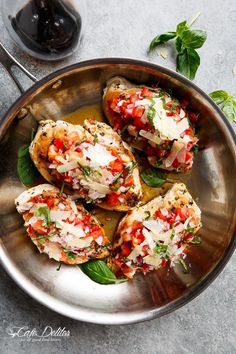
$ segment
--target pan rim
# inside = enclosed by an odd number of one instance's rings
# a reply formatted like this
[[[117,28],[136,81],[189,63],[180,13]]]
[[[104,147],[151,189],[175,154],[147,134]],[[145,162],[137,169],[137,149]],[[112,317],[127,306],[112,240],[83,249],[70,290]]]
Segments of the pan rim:
[[[46,299],[37,295],[41,292],[45,294],[45,292],[34,285],[30,284],[26,277],[21,273],[21,282],[16,275],[21,272],[15,268],[12,260],[8,257],[0,238],[0,261],[3,267],[10,276],[17,284],[25,292],[40,303],[56,312],[74,319],[86,322],[100,324],[113,325],[128,324],[140,322],[153,319],[170,313],[183,306],[195,298],[212,283],[224,268],[231,257],[236,247],[236,231],[234,227],[231,239],[221,258],[213,269],[196,285],[186,294],[181,298],[175,300],[165,305],[161,308],[157,308],[152,310],[145,310],[141,312],[121,313],[101,313],[90,310],[79,308],[81,314],[73,313],[73,308],[69,311],[60,306],[61,301],[53,299],[51,295],[47,295]],[[57,70],[41,79],[35,83],[14,102],[4,115],[0,122],[0,139],[14,118],[14,114],[24,101],[28,97],[32,94],[44,84],[54,79],[58,76],[79,68],[87,67],[96,65],[115,64],[130,64],[144,67],[158,71],[173,77],[179,81],[186,84],[191,87],[208,101],[220,117],[219,122],[226,135],[230,137],[232,146],[236,147],[236,136],[232,127],[225,117],[223,113],[210,97],[200,88],[195,84],[183,76],[167,68],[147,61],[137,59],[112,57],[113,58],[102,58],[85,60],[65,67]],[[236,159],[236,149],[234,149],[234,154]]]

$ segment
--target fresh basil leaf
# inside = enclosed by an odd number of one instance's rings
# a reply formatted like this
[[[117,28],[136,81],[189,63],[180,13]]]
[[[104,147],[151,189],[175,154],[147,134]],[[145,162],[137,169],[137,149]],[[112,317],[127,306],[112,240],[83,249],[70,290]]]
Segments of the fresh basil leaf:
[[[180,36],[182,35],[183,31],[188,30],[187,22],[186,20],[182,22],[177,25],[176,30],[177,35]]]
[[[215,101],[215,103],[219,105],[224,102],[224,101],[228,99],[229,95],[226,91],[222,90],[217,90],[212,92],[208,95]]]
[[[183,43],[180,37],[177,37],[176,40],[175,44],[177,52],[179,53],[183,51],[184,49]]]
[[[164,43],[176,37],[176,32],[166,32],[166,33],[156,36],[151,42],[149,46],[148,52],[149,51],[150,51],[154,49],[154,48],[160,44]]]
[[[29,150],[29,146],[27,145],[21,147],[18,151],[17,170],[18,175],[20,180],[24,185],[28,186],[32,186],[35,181],[39,178],[40,175],[38,171],[32,161],[30,157]]]
[[[50,226],[51,222],[50,214],[50,210],[48,206],[44,206],[46,207],[42,207],[38,208],[37,213],[36,211],[36,216],[40,216],[43,215],[45,219],[45,226]]]
[[[152,104],[151,107],[150,107],[148,112],[147,117],[152,128],[154,128],[154,119],[156,112],[155,108],[154,108]],[[155,104],[155,101],[154,102]]]
[[[177,71],[192,80],[194,79],[196,72],[200,64],[200,58],[197,52],[193,49],[189,48],[185,48],[182,52],[177,55]]]
[[[182,40],[183,44],[186,48],[191,48],[196,49],[202,47],[207,38],[207,34],[206,31],[198,30],[184,30],[180,36],[181,40]]]
[[[227,118],[231,121],[232,121],[236,122],[236,101],[234,97],[227,92],[223,90],[218,90],[211,92],[209,95],[220,107]]]
[[[151,215],[150,211],[145,211],[146,216],[145,219],[146,220],[148,220],[149,219]]]
[[[223,107],[222,110],[225,115],[229,120],[233,122],[234,120],[236,123],[236,101],[232,98],[234,97],[230,97],[223,103]]]
[[[164,173],[157,170],[158,169],[152,168],[148,168],[141,173],[141,176],[143,180],[148,186],[153,187],[158,187],[162,185],[166,182],[166,178]]]
[[[119,283],[123,282],[127,280],[126,278],[117,278],[115,275],[106,264],[104,261],[100,260],[91,260],[87,262],[80,265],[81,270],[92,280],[100,284],[112,284]]]

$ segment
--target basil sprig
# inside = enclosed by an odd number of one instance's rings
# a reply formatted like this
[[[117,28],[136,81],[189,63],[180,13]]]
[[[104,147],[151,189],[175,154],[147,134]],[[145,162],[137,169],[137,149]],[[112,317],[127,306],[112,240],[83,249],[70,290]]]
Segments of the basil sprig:
[[[20,180],[24,185],[28,186],[32,186],[37,179],[40,175],[30,157],[29,150],[29,146],[27,145],[23,145],[18,151],[17,168],[17,172]]]
[[[141,177],[146,184],[151,187],[158,187],[162,185],[166,182],[166,178],[164,173],[154,168],[148,168],[141,173]]]
[[[127,280],[126,278],[117,278],[115,275],[106,264],[104,261],[100,260],[91,260],[87,262],[80,265],[80,269],[92,280],[100,284],[114,284],[121,283]]]
[[[209,95],[222,110],[226,117],[232,122],[236,122],[236,100],[233,95],[231,95],[227,92],[223,90],[218,90],[211,92]]]
[[[178,24],[175,32],[167,32],[163,34],[156,36],[151,42],[148,51],[152,50],[159,45],[164,43],[172,39],[175,39],[175,44],[177,52],[177,71],[192,80],[194,79],[198,68],[200,64],[200,58],[196,50],[196,49],[201,48],[207,39],[207,35],[206,31],[198,30],[190,30],[191,27],[198,17],[199,17],[200,13],[195,16],[193,20],[188,24],[186,20]]]

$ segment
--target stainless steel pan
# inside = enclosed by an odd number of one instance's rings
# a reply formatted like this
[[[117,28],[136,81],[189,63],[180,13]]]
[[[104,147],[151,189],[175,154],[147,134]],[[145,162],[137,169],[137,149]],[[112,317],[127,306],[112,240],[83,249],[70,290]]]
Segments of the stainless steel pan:
[[[43,304],[60,313],[82,321],[105,324],[121,324],[138,322],[161,316],[174,310],[188,302],[196,296],[213,281],[227,263],[235,248],[235,232],[236,216],[235,209],[236,191],[235,187],[236,163],[235,136],[231,127],[222,113],[205,92],[184,77],[167,69],[150,63],[137,60],[108,58],[91,60],[75,64],[59,70],[37,82],[15,102],[0,122],[0,145],[1,151],[0,170],[0,212],[1,216],[0,233],[0,257],[3,267],[22,289]],[[202,244],[193,248],[189,258],[191,266],[191,273],[185,275],[179,267],[150,273],[146,276],[139,275],[132,281],[117,285],[100,285],[93,282],[82,273],[78,267],[64,266],[57,272],[57,263],[38,253],[24,231],[22,219],[17,213],[14,206],[14,199],[24,188],[17,179],[16,166],[17,149],[24,143],[28,142],[32,126],[36,126],[36,120],[50,118],[62,119],[81,106],[101,101],[103,87],[106,80],[115,75],[121,75],[137,83],[156,83],[165,88],[172,89],[174,95],[179,98],[184,97],[190,100],[192,108],[200,113],[199,135],[202,149],[198,154],[192,171],[186,182],[190,191],[197,200],[203,215]],[[0,46],[0,60],[10,72],[13,64],[19,64]],[[37,80],[21,66],[20,67],[32,80]],[[22,90],[21,84],[17,82],[18,87]]]

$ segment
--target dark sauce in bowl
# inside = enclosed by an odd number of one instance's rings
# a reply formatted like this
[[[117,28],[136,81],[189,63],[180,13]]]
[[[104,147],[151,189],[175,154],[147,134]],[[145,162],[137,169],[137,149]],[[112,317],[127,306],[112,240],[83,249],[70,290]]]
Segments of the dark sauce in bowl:
[[[14,30],[25,46],[32,52],[50,56],[59,57],[63,57],[71,54],[77,45],[80,37],[82,20],[80,14],[75,11],[61,0],[31,0],[16,14],[15,18],[11,18],[11,23]]]

